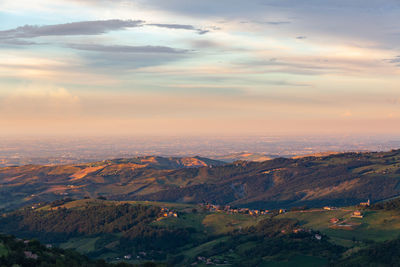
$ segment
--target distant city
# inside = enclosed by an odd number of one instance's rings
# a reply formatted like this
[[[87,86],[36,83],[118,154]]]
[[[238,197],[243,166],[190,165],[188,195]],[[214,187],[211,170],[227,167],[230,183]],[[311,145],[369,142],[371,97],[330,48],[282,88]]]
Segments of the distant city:
[[[31,164],[41,164],[45,165],[82,163],[117,158],[125,158],[149,155],[166,156],[198,156],[216,158],[242,152],[251,153],[273,157],[293,157],[325,152],[372,151],[385,151],[400,148],[400,137],[390,136],[315,136],[281,137],[277,136],[217,137],[204,137],[74,137],[53,137],[43,138],[27,137],[23,138],[17,137],[1,137],[0,142],[0,167]]]

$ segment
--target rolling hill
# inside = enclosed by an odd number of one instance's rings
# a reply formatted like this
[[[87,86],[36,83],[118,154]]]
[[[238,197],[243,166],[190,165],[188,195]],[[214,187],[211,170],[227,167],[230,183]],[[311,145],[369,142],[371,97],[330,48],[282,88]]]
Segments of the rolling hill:
[[[226,155],[221,156],[213,157],[214,159],[228,163],[232,163],[236,161],[246,161],[261,162],[273,159],[273,158],[277,158],[279,156],[272,155],[268,155],[256,153],[251,153],[243,152],[241,153],[237,153]]]
[[[242,266],[397,266],[399,258],[400,208],[400,198],[378,203],[369,207],[351,206],[328,210],[319,208],[311,209],[294,209],[281,213],[276,210],[265,213],[251,214],[247,208],[237,212],[225,207],[215,210],[209,209],[204,205],[142,201],[116,201],[93,199],[55,201],[39,208],[24,208],[0,215],[0,232],[15,235],[21,239],[10,238],[0,235],[0,264],[30,260],[32,264],[23,266],[40,266],[40,262],[51,263],[43,266],[70,266],[60,265],[58,260],[64,253],[69,261],[82,259],[84,264],[71,263],[71,266],[93,266],[89,263],[99,263],[94,266],[129,266],[121,261],[142,266],[207,266],[211,265]],[[37,260],[28,259],[22,252],[29,251],[39,256]],[[362,211],[363,218],[354,218],[352,215],[355,210]],[[37,239],[53,249],[42,246],[31,238]],[[82,253],[93,260],[90,261],[76,253]],[[102,260],[119,264],[114,265],[101,263]],[[171,212],[177,216],[165,216]],[[13,250],[17,244],[19,251]]]
[[[280,158],[259,162],[238,161],[230,164],[198,157],[192,158],[175,158],[147,157],[111,160],[79,165],[47,166],[26,165],[28,166],[0,168],[0,208],[14,208],[29,204],[69,197],[78,198],[103,196],[109,199],[122,200],[145,200],[192,203],[209,202],[217,204],[228,204],[236,206],[267,208],[289,207],[306,205],[311,206],[335,205],[339,206],[356,204],[369,198],[374,202],[400,195],[400,149],[388,152],[362,153],[346,153],[315,157],[305,157],[294,159]]]

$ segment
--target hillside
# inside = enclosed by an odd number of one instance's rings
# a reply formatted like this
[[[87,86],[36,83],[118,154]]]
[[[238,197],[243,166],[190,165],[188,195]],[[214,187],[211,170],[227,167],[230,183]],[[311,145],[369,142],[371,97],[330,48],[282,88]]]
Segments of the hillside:
[[[251,153],[244,152],[240,153],[236,153],[222,156],[220,156],[213,157],[214,159],[228,163],[232,163],[236,161],[246,161],[261,162],[273,159],[273,158],[277,158],[277,156],[261,154],[257,153]]]
[[[104,260],[117,263],[123,260],[131,264],[142,264],[153,262],[170,266],[203,266],[214,265],[237,266],[343,266],[370,266],[366,263],[379,263],[383,266],[396,266],[398,259],[400,226],[399,199],[368,207],[351,206],[332,210],[317,209],[293,210],[282,213],[275,211],[250,215],[248,208],[236,213],[226,207],[211,211],[204,205],[197,205],[155,202],[131,202],[109,201],[94,199],[56,201],[37,209],[27,208],[4,214],[0,218],[0,232],[15,235],[26,240],[36,238],[44,243],[63,249],[51,249],[40,246],[31,247],[38,241],[32,241],[26,244],[20,241],[19,246],[40,256],[40,260],[50,261],[56,259],[60,253],[74,258],[83,257],[68,249],[74,249],[98,262]],[[0,264],[3,256],[11,253],[10,245],[4,244],[0,235]],[[360,210],[364,217],[355,219],[351,216],[355,210]],[[339,221],[333,222],[333,217]]]
[[[119,159],[109,160],[85,164],[49,166],[29,165],[14,167],[8,167],[0,168],[0,208],[12,208],[19,207],[23,205],[58,199],[70,196],[81,198],[88,196],[93,197],[100,195],[105,195],[109,196],[130,193],[148,193],[157,191],[162,189],[164,184],[172,184],[177,185],[184,181],[179,177],[173,178],[170,182],[166,178],[167,175],[172,174],[177,170],[182,169],[183,172],[192,170],[184,170],[202,167],[222,166],[226,163],[219,161],[200,157],[170,158],[152,156],[124,159]]]
[[[67,197],[77,198],[105,196],[109,199],[122,200],[144,200],[193,203],[209,202],[217,204],[228,204],[236,206],[271,208],[299,206],[307,205],[313,207],[328,205],[342,206],[356,204],[369,198],[372,202],[400,195],[400,150],[387,152],[367,153],[348,153],[317,157],[304,157],[296,159],[279,158],[261,162],[252,162],[242,161],[226,164],[216,161],[200,158],[185,159],[152,157],[104,161],[88,164],[56,166],[32,166],[0,168],[0,208],[9,208]]]
[[[133,265],[125,263],[113,264],[107,263],[103,260],[96,260],[98,261],[91,260],[87,257],[72,250],[65,250],[58,248],[54,248],[48,244],[46,246],[40,243],[36,240],[23,240],[12,236],[0,235],[0,266],[22,266],[65,267],[70,266],[101,267],[141,267],[138,265]],[[150,266],[157,266],[156,263]]]
[[[130,202],[130,203],[86,199],[63,203],[59,202],[37,209],[23,209],[7,214],[0,219],[0,231],[14,234],[23,238],[37,238],[46,243],[58,247],[74,249],[94,259],[104,259],[110,262],[119,262],[123,259],[130,264],[142,264],[149,261],[167,263],[171,266],[208,265],[244,266],[258,266],[263,263],[277,264],[288,261],[292,264],[299,260],[307,264],[312,263],[321,266],[331,260],[344,249],[325,240],[319,241],[314,237],[316,233],[312,231],[294,233],[299,226],[295,219],[272,219],[272,214],[254,217],[247,214],[231,214],[227,212],[211,212],[199,206],[149,202],[145,203]],[[165,212],[177,213],[177,216],[164,216]]]

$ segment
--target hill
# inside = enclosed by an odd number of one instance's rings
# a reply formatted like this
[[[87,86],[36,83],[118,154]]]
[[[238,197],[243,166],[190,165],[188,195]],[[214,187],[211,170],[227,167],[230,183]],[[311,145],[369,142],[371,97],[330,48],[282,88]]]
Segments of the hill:
[[[145,200],[190,203],[198,203],[207,202],[268,209],[274,208],[300,206],[320,207],[326,205],[342,206],[356,204],[369,198],[374,202],[400,195],[400,150],[394,150],[389,152],[361,153],[347,153],[316,157],[304,157],[295,159],[279,158],[261,162],[240,161],[229,164],[202,158],[167,158],[153,157],[111,160],[79,165],[47,166],[37,166],[31,165],[16,167],[0,168],[0,208],[10,208],[68,197],[78,198],[103,196],[109,199],[120,200]]]
[[[147,156],[125,159],[118,159],[75,165],[59,165],[53,166],[30,165],[0,168],[0,208],[13,208],[35,203],[63,198],[66,196],[73,196],[79,198],[88,197],[96,197],[100,195],[115,195],[130,193],[145,193],[154,192],[163,188],[163,184],[170,184],[177,185],[181,183],[183,178],[175,177],[169,182],[167,176],[180,169],[185,173],[185,169],[191,169],[201,167],[223,166],[225,163],[220,161],[199,157],[188,157],[180,158],[172,157],[168,158],[155,156]]]
[[[255,153],[241,152],[243,153],[237,153],[221,156],[213,157],[214,159],[228,163],[232,163],[236,161],[246,161],[261,162],[273,159],[273,158],[277,158],[278,156]]]
[[[330,243],[326,240],[318,240],[314,237],[316,233],[312,230],[299,233],[294,233],[299,226],[295,219],[273,219],[273,215],[251,216],[247,214],[233,214],[221,211],[213,212],[198,206],[148,202],[143,203],[131,202],[120,202],[86,199],[69,202],[55,202],[38,209],[23,209],[3,215],[0,219],[0,231],[15,234],[23,238],[37,238],[56,247],[73,248],[95,259],[104,259],[110,262],[118,262],[122,259],[132,264],[142,264],[149,261],[164,263],[175,266],[187,266],[195,264],[199,266],[213,265],[240,266],[258,266],[263,263],[276,264],[289,261],[293,263],[299,260],[306,264],[313,263],[317,266],[322,266],[343,251],[341,247]],[[163,216],[171,212],[178,216]]]
[[[40,250],[24,247],[25,251],[30,251],[42,257],[58,252],[47,260],[57,258],[59,254],[71,255],[75,258],[82,256],[68,249],[75,249],[97,261],[102,259],[116,263],[124,260],[131,264],[143,264],[150,261],[166,265],[181,266],[195,265],[200,266],[215,265],[240,266],[396,266],[399,251],[400,217],[398,199],[384,204],[367,207],[352,206],[333,210],[315,209],[300,210],[296,209],[286,212],[272,211],[256,215],[245,209],[238,213],[225,208],[210,210],[204,205],[198,205],[152,202],[124,202],[92,199],[56,201],[37,209],[26,208],[5,214],[0,218],[0,232],[16,235],[27,240],[34,238],[58,248],[51,249],[41,246]],[[0,262],[4,256],[10,253],[10,245],[2,243],[0,235]],[[361,210],[364,218],[351,218],[352,213],[356,210]],[[27,243],[20,241],[19,246],[38,244],[36,241]],[[331,218],[337,218],[338,222],[333,222]],[[84,262],[95,262],[83,258]],[[177,214],[172,217],[164,214]]]
[[[133,265],[125,263],[113,264],[107,263],[103,260],[93,260],[72,250],[66,250],[59,248],[54,248],[48,244],[47,247],[36,240],[24,240],[6,235],[0,235],[0,266],[25,266],[62,267],[67,266],[104,267],[141,267],[138,265]],[[157,266],[156,264],[148,266]]]

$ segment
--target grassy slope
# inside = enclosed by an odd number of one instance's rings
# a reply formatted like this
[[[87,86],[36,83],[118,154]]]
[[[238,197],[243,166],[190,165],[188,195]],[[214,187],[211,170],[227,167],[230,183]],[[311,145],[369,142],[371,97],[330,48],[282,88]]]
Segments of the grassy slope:
[[[288,212],[277,216],[276,218],[288,218],[297,219],[304,227],[318,230],[332,238],[332,240],[341,244],[346,244],[354,238],[357,240],[371,240],[379,242],[396,238],[400,233],[400,214],[394,211],[367,211],[363,219],[351,218],[351,214],[357,208],[353,207],[346,207],[341,209],[329,211],[319,209],[302,212]],[[233,230],[248,227],[256,224],[263,219],[269,217],[269,215],[255,217],[242,214],[227,214],[223,212],[208,213],[203,213],[197,205],[186,204],[143,201],[108,201],[93,199],[85,199],[69,202],[61,206],[70,209],[78,208],[89,205],[98,205],[100,204],[113,205],[126,203],[157,206],[171,208],[169,209],[184,212],[177,218],[163,218],[152,223],[157,226],[175,228],[190,227],[200,231],[206,231],[210,234],[215,235],[225,234]],[[332,224],[328,221],[332,218],[337,218],[348,223],[361,224],[352,230],[338,229],[331,228]],[[50,206],[45,206],[40,209],[50,209]],[[198,210],[198,213],[192,213],[192,209]]]
[[[91,253],[91,252],[95,251],[95,245],[97,240],[99,240],[99,238],[98,237],[92,238],[87,238],[81,237],[83,238],[73,238],[68,241],[68,242],[61,244],[61,246],[60,247],[64,249],[75,249],[79,252],[85,254]]]
[[[353,246],[354,244],[353,240],[359,241],[372,240],[378,242],[380,242],[397,238],[400,234],[400,214],[392,211],[367,211],[363,219],[355,218],[351,218],[351,214],[355,209],[353,206],[342,210],[311,212],[291,212],[279,215],[278,218],[294,218],[300,221],[302,225],[320,231],[330,237],[335,242],[341,245],[348,246]],[[352,230],[331,228],[332,224],[328,221],[332,218],[336,218],[347,221],[348,223],[361,224]]]
[[[311,256],[301,255],[295,255],[291,260],[287,261],[275,261],[271,260],[266,262],[266,263],[260,266],[264,267],[299,267],[320,266],[326,266],[327,262],[325,259],[315,257]]]
[[[210,214],[205,217],[202,223],[208,229],[215,234],[225,234],[236,229],[240,229],[254,225],[267,216],[254,217],[246,215],[240,214],[235,214],[231,215],[222,213],[213,213],[215,214]]]
[[[181,249],[178,254],[186,257],[193,258],[203,252],[207,251],[214,245],[227,240],[227,236],[221,236],[235,229],[240,229],[257,224],[261,220],[269,216],[254,217],[241,214],[229,215],[222,212],[215,213],[203,212],[199,206],[195,205],[175,203],[153,202],[143,201],[107,201],[95,199],[85,199],[69,202],[60,206],[69,209],[78,209],[85,206],[106,205],[116,205],[125,203],[157,206],[165,207],[179,212],[179,218],[169,217],[151,223],[155,226],[169,228],[186,228],[190,227],[195,229],[199,232],[207,233],[208,236],[215,236],[211,240],[207,240],[194,246],[191,244]],[[89,254],[96,251],[96,242],[105,241],[100,237],[87,237],[71,238],[66,242],[59,245],[64,249],[71,248],[76,249],[79,253]],[[99,257],[103,258],[114,258],[121,255],[117,253],[112,254],[104,254]],[[50,210],[51,206],[45,206],[37,210]],[[196,213],[191,213],[195,207],[197,211]],[[109,244],[105,246],[112,244],[115,240],[110,240]],[[233,252],[232,258],[236,257]]]
[[[0,243],[0,257],[5,256],[9,255],[8,254],[8,250],[3,243]]]

